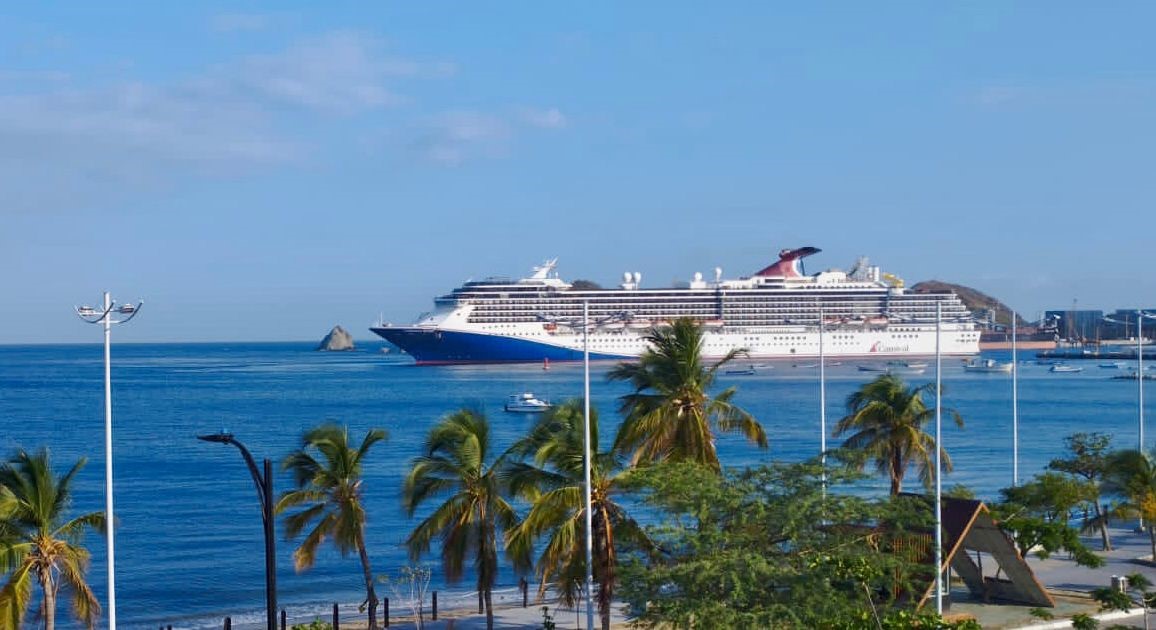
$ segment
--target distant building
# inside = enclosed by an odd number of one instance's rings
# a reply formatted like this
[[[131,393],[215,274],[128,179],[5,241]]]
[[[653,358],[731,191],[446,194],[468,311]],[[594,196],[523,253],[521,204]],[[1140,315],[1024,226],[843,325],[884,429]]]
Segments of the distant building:
[[[1045,312],[1045,321],[1056,320],[1058,334],[1063,339],[1076,341],[1085,340],[1094,340],[1103,338],[1104,314],[1102,310],[1050,310]]]
[[[1106,316],[1115,321],[1104,321],[1101,330],[1101,339],[1130,339],[1136,337],[1137,327],[1137,311],[1142,309],[1119,309]],[[1156,314],[1156,309],[1144,308],[1143,312],[1148,315],[1142,325],[1143,332],[1146,339],[1156,337],[1156,320],[1149,318]]]

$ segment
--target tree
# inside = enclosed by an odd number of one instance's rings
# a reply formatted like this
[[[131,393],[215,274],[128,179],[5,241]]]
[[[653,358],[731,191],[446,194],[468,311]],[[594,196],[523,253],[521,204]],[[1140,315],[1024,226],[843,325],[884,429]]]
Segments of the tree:
[[[1112,551],[1111,541],[1108,531],[1108,516],[1101,503],[1101,485],[1108,468],[1108,454],[1112,436],[1096,432],[1088,433],[1080,432],[1064,437],[1065,447],[1072,455],[1068,458],[1055,458],[1048,465],[1048,469],[1064,473],[1084,481],[1087,485],[1090,496],[1089,501],[1093,508],[1094,519],[1085,519],[1085,529],[1096,528],[1100,529],[1103,551]]]
[[[376,610],[378,602],[365,540],[366,513],[362,495],[362,470],[364,459],[373,445],[388,438],[383,429],[370,429],[357,449],[351,446],[347,427],[325,424],[304,433],[300,448],[284,458],[282,469],[292,472],[296,488],[281,495],[275,509],[278,515],[298,506],[302,509],[284,518],[286,538],[293,539],[312,526],[293,555],[296,571],[309,569],[314,563],[318,548],[327,539],[331,539],[343,557],[356,550],[360,559],[367,596],[362,606],[369,608],[369,628],[377,629]]]
[[[1078,506],[1085,505],[1091,496],[1089,486],[1080,479],[1054,472],[1045,472],[1020,485],[1002,489],[1003,502],[992,506],[992,512],[1002,529],[1010,533],[1022,557],[1032,553],[1043,560],[1060,551],[1068,551],[1078,565],[1094,568],[1104,565],[1104,560],[1087,548],[1079,537],[1078,532],[1069,525],[1072,515]]]
[[[1117,507],[1117,513],[1138,516],[1145,520],[1145,528],[1149,535],[1152,557],[1156,560],[1156,528],[1153,520],[1156,516],[1156,464],[1151,455],[1138,450],[1125,450],[1112,453],[1108,456],[1104,484],[1104,489],[1109,492],[1122,495],[1126,500]]]
[[[628,381],[634,388],[633,392],[621,397],[621,411],[625,417],[614,443],[614,450],[631,454],[631,465],[661,461],[689,461],[701,463],[717,471],[722,470],[715,446],[715,432],[739,433],[762,448],[767,446],[766,432],[755,418],[732,402],[737,389],[730,386],[712,398],[709,393],[719,369],[742,353],[734,349],[712,365],[705,365],[702,355],[703,335],[701,325],[690,318],[680,318],[668,326],[655,327],[645,336],[649,346],[636,362],[623,362],[610,371],[608,379]]]
[[[421,505],[442,496],[447,498],[408,535],[407,544],[411,556],[415,559],[428,550],[433,539],[440,538],[443,569],[449,581],[456,582],[462,578],[465,564],[472,557],[477,575],[480,613],[484,607],[488,629],[493,627],[492,590],[498,574],[497,538],[516,525],[517,513],[504,497],[499,471],[504,464],[503,457],[491,462],[492,447],[489,423],[481,411],[462,409],[443,418],[429,433],[420,456],[416,458],[403,486],[403,505],[411,518]]]
[[[505,474],[512,492],[532,502],[530,511],[519,525],[508,533],[507,545],[515,558],[527,558],[538,538],[547,537],[536,565],[541,594],[551,582],[560,588],[563,604],[573,607],[579,602],[586,566],[585,555],[584,420],[582,399],[572,399],[544,414],[527,435],[511,449],[511,454],[530,460],[511,462]],[[623,471],[619,457],[614,451],[598,453],[598,415],[591,409],[591,499],[593,526],[593,576],[598,585],[596,596],[604,630],[609,630],[611,607],[617,582],[618,547],[624,542],[649,550],[654,548],[638,524],[614,498],[622,492]]]
[[[92,629],[101,607],[85,578],[91,555],[81,544],[85,530],[105,531],[106,521],[104,512],[92,512],[66,520],[66,514],[71,502],[71,482],[87,461],[82,458],[60,478],[52,470],[48,449],[42,449],[33,455],[21,450],[0,467],[0,572],[10,573],[7,582],[0,590],[0,626],[20,628],[32,596],[34,582],[39,585],[42,596],[42,611],[46,630],[54,630],[57,594],[62,587],[71,594],[73,616]]]
[[[652,628],[696,627],[839,628],[947,628],[904,607],[911,602],[903,596],[930,582],[935,572],[911,543],[912,537],[924,537],[933,520],[927,501],[906,497],[873,500],[836,490],[862,476],[843,467],[825,467],[818,460],[800,464],[779,464],[742,471],[726,471],[721,475],[706,466],[690,463],[665,463],[634,471],[629,483],[657,523],[647,528],[665,553],[652,556],[628,555],[622,567],[621,596],[631,606],[635,625]]]
[[[908,468],[913,464],[917,466],[924,486],[928,488],[933,480],[935,438],[924,431],[924,425],[935,417],[935,411],[924,403],[923,394],[934,391],[934,384],[908,388],[900,377],[890,374],[883,374],[851,394],[847,400],[848,415],[839,420],[833,433],[835,438],[853,432],[843,443],[843,449],[863,451],[873,461],[878,471],[890,478],[890,495],[899,495]],[[943,469],[947,472],[952,471],[952,463],[945,450],[940,448]],[[962,418],[954,409],[944,409],[958,427],[964,427]]]

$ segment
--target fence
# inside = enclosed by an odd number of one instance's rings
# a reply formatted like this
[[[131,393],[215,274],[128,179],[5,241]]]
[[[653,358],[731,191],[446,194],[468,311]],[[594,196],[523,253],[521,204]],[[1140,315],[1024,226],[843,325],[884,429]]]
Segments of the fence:
[[[391,620],[390,597],[382,597],[379,603],[379,621],[384,628],[390,627]],[[521,607],[526,609],[529,605],[529,584],[525,579],[521,579],[517,589],[521,597]],[[439,607],[438,591],[431,591],[429,617],[431,621],[438,621]],[[340,630],[340,626],[342,617],[339,605],[335,602],[332,606],[330,620],[333,630]],[[279,630],[289,630],[287,610],[282,608],[279,615]],[[232,630],[232,619],[229,615],[223,619],[223,630]],[[158,630],[174,630],[172,625],[161,625]],[[368,617],[368,612],[362,612],[357,615],[358,620]],[[424,606],[419,609],[419,613],[424,615],[425,611]],[[479,598],[479,613],[483,612]],[[459,601],[464,598],[458,596]]]

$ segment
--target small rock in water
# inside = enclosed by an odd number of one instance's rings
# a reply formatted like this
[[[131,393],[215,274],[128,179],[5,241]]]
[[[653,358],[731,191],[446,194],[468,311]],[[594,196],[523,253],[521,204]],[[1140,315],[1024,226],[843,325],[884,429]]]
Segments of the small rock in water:
[[[342,351],[355,349],[351,335],[344,329],[340,326],[335,326],[323,339],[317,349],[320,351]]]

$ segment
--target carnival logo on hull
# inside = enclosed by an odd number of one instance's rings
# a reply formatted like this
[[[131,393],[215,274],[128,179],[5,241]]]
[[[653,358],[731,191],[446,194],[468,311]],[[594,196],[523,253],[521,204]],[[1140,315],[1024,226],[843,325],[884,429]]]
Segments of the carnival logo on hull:
[[[904,353],[909,351],[909,345],[895,346],[882,345],[884,344],[880,341],[876,341],[869,349],[869,353]]]

